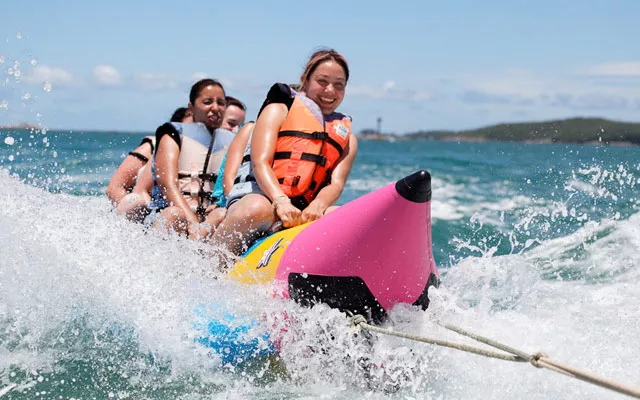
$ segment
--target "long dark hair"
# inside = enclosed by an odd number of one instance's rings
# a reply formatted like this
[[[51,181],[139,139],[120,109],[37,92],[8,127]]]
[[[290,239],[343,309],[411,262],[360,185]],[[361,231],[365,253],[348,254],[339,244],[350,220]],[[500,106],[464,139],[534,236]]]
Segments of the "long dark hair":
[[[218,81],[214,79],[209,78],[205,78],[198,81],[193,85],[190,91],[189,99],[191,104],[194,104],[196,100],[204,88],[211,86],[217,86],[221,88],[224,93],[224,88],[222,84]]]
[[[183,107],[178,107],[174,112],[171,117],[170,122],[182,122],[187,115],[188,109],[189,108]]]

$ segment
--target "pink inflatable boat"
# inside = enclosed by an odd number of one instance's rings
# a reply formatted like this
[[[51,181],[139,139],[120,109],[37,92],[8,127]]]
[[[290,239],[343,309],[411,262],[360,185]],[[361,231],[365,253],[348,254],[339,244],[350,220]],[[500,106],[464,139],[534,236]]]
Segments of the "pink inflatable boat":
[[[430,203],[431,197],[431,177],[427,171],[422,170],[346,204],[315,222],[276,233],[254,244],[230,272],[231,278],[247,283],[280,282],[280,295],[308,306],[321,302],[345,312],[364,315],[372,323],[381,323],[394,306],[401,303],[414,305],[426,309],[429,303],[428,294],[429,287],[439,285],[439,276],[432,250]]]

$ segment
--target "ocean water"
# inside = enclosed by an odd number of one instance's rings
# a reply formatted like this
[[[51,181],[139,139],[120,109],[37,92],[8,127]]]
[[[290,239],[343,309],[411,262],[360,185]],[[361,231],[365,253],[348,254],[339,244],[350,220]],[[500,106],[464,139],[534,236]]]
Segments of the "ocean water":
[[[141,141],[142,135],[91,132],[4,131],[0,133],[0,399],[245,399],[377,398],[420,399],[550,398],[577,399],[626,398],[619,394],[549,371],[381,335],[370,344],[354,335],[343,314],[321,305],[309,310],[270,296],[268,287],[247,288],[219,279],[218,263],[209,246],[149,231],[113,215],[103,192],[122,158]],[[440,288],[430,291],[431,304],[427,312],[400,306],[390,314],[394,330],[468,343],[440,327],[443,322],[457,325],[531,353],[543,351],[551,358],[628,384],[640,384],[640,148],[550,144],[415,142],[360,142],[360,150],[341,204],[424,168],[432,174],[432,223],[434,254],[443,278]],[[193,307],[211,302],[246,315],[262,315],[275,330],[284,311],[294,323],[285,334],[280,359],[261,360],[245,368],[221,367],[220,358],[194,343]],[[362,360],[380,367],[368,375],[360,365]]]

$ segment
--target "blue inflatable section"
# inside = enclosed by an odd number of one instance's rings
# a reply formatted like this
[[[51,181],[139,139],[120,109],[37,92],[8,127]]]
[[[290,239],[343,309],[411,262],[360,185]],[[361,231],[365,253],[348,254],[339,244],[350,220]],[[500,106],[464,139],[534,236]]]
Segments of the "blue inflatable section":
[[[193,327],[202,335],[195,340],[221,356],[223,365],[239,366],[247,362],[276,353],[276,349],[266,330],[255,319],[233,313],[223,309],[218,305],[202,305],[195,308],[196,320]]]

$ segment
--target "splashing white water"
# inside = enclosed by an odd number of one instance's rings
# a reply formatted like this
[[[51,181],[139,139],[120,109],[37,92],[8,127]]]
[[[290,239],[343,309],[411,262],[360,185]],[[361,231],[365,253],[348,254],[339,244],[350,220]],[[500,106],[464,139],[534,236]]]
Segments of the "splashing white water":
[[[33,394],[60,366],[60,360],[85,360],[97,364],[103,380],[91,393],[96,397],[121,397],[142,390],[169,390],[165,397],[222,398],[265,397],[386,398],[385,388],[402,398],[587,398],[616,397],[611,392],[546,371],[389,337],[374,338],[372,346],[354,335],[343,314],[322,305],[309,309],[270,296],[270,287],[244,287],[222,279],[211,247],[142,229],[111,214],[107,199],[53,194],[26,185],[0,172],[0,319],[0,387],[14,385],[10,393]],[[626,221],[610,221],[589,225],[574,234],[543,243],[530,252],[498,257],[467,258],[446,272],[441,288],[430,290],[431,306],[425,313],[408,306],[398,307],[391,313],[394,329],[458,341],[458,336],[442,329],[436,322],[450,322],[531,352],[546,351],[552,358],[627,382],[638,381],[640,351],[635,344],[640,322],[638,283],[640,276],[638,214]],[[287,377],[265,385],[255,384],[264,371],[251,374],[228,368],[220,372],[219,359],[194,342],[193,307],[213,302],[240,315],[258,316],[282,340],[281,361],[289,371]],[[126,339],[109,339],[119,328],[132,331],[136,354],[129,356]],[[17,385],[15,370],[33,376]],[[197,392],[201,386],[214,387],[212,394]],[[169,365],[166,375],[149,372]],[[143,354],[152,354],[154,362],[145,361]],[[125,389],[119,389],[119,380],[125,380]],[[89,336],[84,342],[75,337]],[[118,374],[108,375],[112,367]]]

